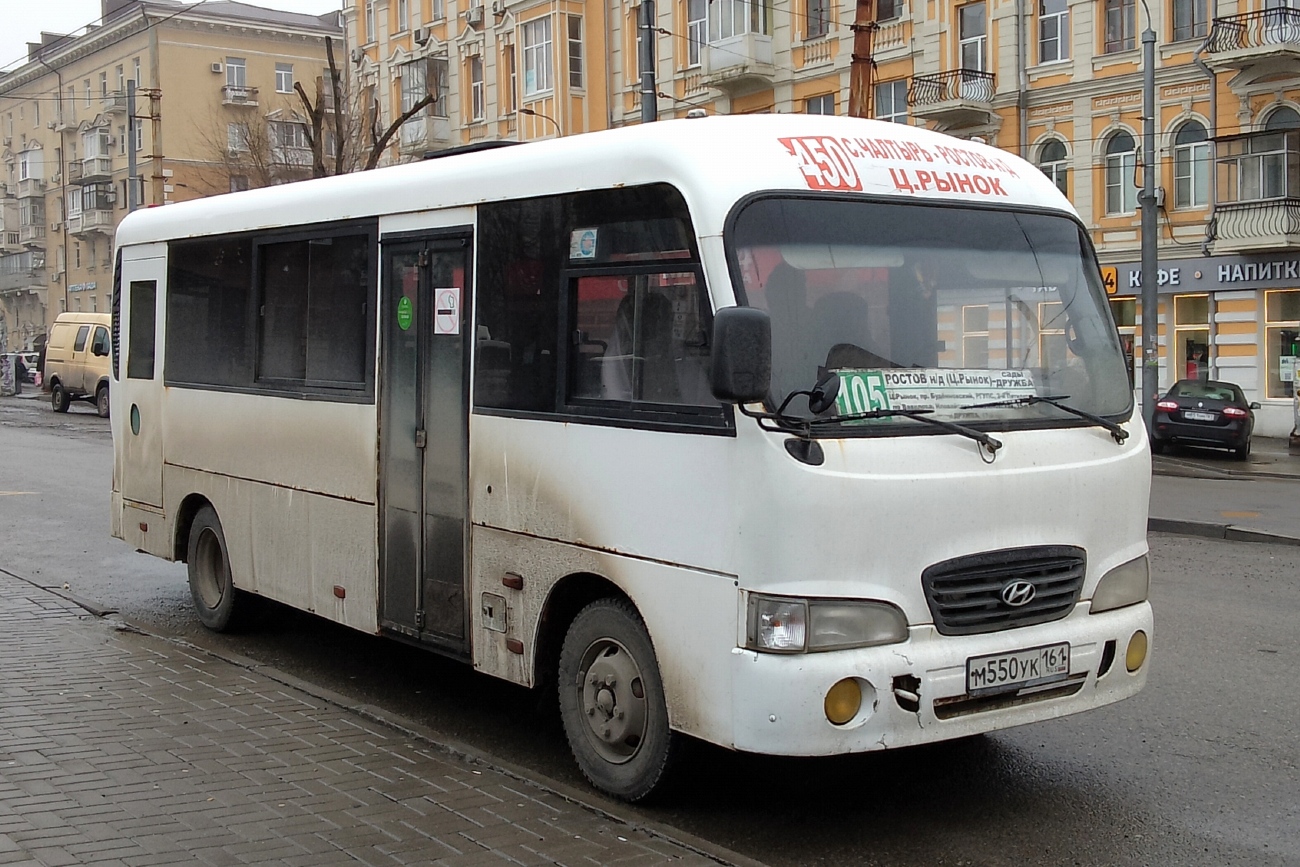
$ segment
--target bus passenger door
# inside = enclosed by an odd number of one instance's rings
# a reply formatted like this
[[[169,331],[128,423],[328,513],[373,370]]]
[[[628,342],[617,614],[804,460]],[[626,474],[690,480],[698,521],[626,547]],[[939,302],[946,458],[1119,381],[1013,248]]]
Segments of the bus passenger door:
[[[160,415],[162,371],[161,359],[156,357],[158,324],[163,320],[159,314],[166,274],[163,244],[144,248],[130,248],[123,251],[118,300],[118,344],[113,349],[115,354],[114,381],[110,390],[111,416],[120,435],[115,437],[115,448],[119,448],[121,494],[127,502],[162,507],[162,477],[163,447]]]
[[[469,308],[470,230],[460,229],[417,240],[383,244],[383,344],[381,374],[380,483],[380,619],[383,627],[459,653],[468,654],[467,621],[468,347],[464,332],[472,321]]]

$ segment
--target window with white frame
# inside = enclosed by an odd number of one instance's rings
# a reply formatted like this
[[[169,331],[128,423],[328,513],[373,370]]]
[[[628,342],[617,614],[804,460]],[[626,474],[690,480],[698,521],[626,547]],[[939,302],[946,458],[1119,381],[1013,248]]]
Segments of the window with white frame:
[[[702,50],[708,39],[708,0],[687,0],[687,29],[688,67],[694,67],[702,64]]]
[[[409,25],[409,0],[397,0],[396,7],[396,14],[397,18],[396,27],[396,31],[399,32],[406,30]]]
[[[449,71],[448,61],[444,58],[429,58],[426,65],[426,78],[430,93],[433,97],[433,101],[430,106],[430,112],[432,116],[444,118],[448,117]]]
[[[289,93],[293,92],[293,69],[292,64],[284,63],[275,63],[275,83],[276,91],[280,93]]]
[[[574,15],[567,15],[569,87],[574,88],[582,88],[584,84],[582,26],[582,17]]]
[[[1070,55],[1070,39],[1069,16],[1067,0],[1039,0],[1039,63],[1049,63],[1068,59]]]
[[[1137,189],[1135,183],[1136,161],[1136,146],[1133,136],[1126,132],[1120,131],[1111,136],[1106,145],[1105,154],[1105,175],[1106,215],[1133,214],[1136,210],[1136,199]]]
[[[118,151],[119,155],[125,155],[127,147],[127,127],[124,125],[119,125],[118,130]]]
[[[482,121],[484,117],[484,70],[481,56],[476,55],[469,57],[470,103],[470,117],[472,121]]]
[[[294,165],[304,165],[310,162],[310,151],[307,138],[307,131],[305,123],[293,121],[268,121],[270,145],[277,161]]]
[[[524,23],[522,30],[523,46],[524,94],[529,96],[549,91],[553,88],[551,20],[548,16]]]
[[[108,75],[106,71],[99,73],[99,78],[100,94],[101,98],[107,97],[108,91]]]
[[[985,71],[987,62],[987,30],[985,2],[966,4],[958,9],[959,48],[960,68],[964,70]]]
[[[829,29],[830,0],[805,0],[806,20],[806,26],[805,39],[811,39],[818,38],[826,35]]]
[[[1191,120],[1182,124],[1175,134],[1174,158],[1175,208],[1198,208],[1207,206],[1210,171],[1210,148],[1206,127],[1197,121]]]
[[[245,88],[247,85],[247,78],[246,59],[241,57],[227,57],[225,63],[226,83],[228,87]]]
[[[137,120],[133,122],[134,138],[133,144],[134,150],[138,152],[143,150],[143,131],[144,127],[142,123]]]
[[[515,48],[513,44],[505,43],[502,48],[502,108],[505,114],[512,114],[517,110],[518,104],[517,74]]]
[[[712,42],[750,33],[770,34],[770,18],[767,0],[713,0],[710,4],[709,39]]]
[[[893,81],[885,82],[876,85],[874,91],[874,115],[876,119],[892,122],[906,124],[908,120],[907,91],[907,79],[898,79]]]
[[[438,21],[445,19],[445,0],[433,0],[431,8],[431,20]]]
[[[806,114],[831,115],[835,115],[835,96],[832,92],[806,99],[804,108]]]
[[[90,159],[110,156],[111,152],[109,143],[110,137],[108,127],[100,127],[82,132],[82,146],[85,159]]]
[[[367,43],[374,42],[376,38],[375,15],[375,0],[361,0],[364,11],[365,40]]]
[[[1068,171],[1067,150],[1065,144],[1059,139],[1051,139],[1041,145],[1039,150],[1037,163],[1039,168],[1054,184],[1062,194],[1068,195]]]

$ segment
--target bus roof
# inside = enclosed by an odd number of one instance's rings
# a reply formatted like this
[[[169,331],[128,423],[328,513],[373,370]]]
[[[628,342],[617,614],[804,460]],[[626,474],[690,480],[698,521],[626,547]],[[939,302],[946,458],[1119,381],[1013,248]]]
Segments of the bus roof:
[[[1005,151],[913,126],[837,116],[771,114],[671,120],[481,151],[334,177],[205,198],[169,206],[135,211],[117,229],[119,246],[320,222],[331,222],[602,188],[664,182],[676,185],[688,201],[699,235],[719,234],[734,202],[749,194],[769,190],[838,193],[1044,207],[1075,213],[1068,201],[1037,168]]]

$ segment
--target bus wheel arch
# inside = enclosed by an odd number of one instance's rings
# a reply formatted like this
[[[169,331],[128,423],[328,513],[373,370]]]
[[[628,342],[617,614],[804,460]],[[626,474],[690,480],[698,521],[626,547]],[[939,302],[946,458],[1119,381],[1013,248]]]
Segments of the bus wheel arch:
[[[574,758],[588,781],[599,789],[630,802],[642,801],[661,791],[682,749],[682,738],[670,726],[665,691],[651,637],[639,612],[625,593],[617,592],[588,600],[567,623],[556,668],[557,696],[561,720]]]

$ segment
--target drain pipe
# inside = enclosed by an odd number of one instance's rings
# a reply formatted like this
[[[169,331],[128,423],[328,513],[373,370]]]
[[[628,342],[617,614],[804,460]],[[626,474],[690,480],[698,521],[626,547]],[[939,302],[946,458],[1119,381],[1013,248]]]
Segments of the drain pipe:
[[[1017,91],[1019,157],[1028,160],[1028,128],[1027,105],[1028,86],[1027,81],[1025,7],[1025,0],[1016,0],[1016,59],[1018,72]]]

